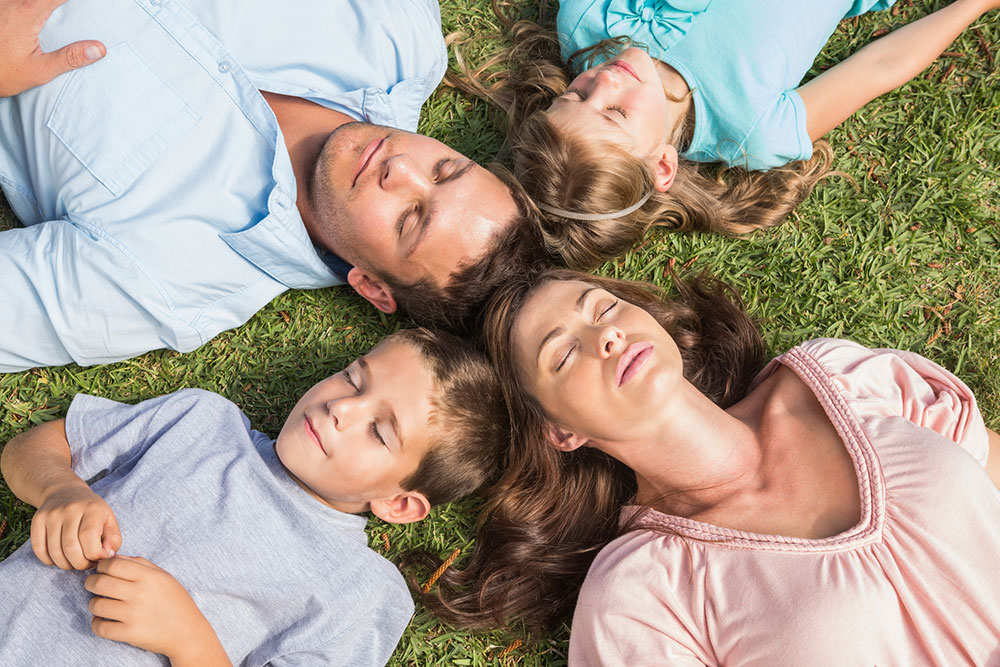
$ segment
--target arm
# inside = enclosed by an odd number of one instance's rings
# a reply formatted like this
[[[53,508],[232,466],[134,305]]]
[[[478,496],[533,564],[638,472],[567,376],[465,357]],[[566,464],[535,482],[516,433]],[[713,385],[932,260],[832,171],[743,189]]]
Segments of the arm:
[[[951,4],[872,43],[797,89],[806,109],[806,126],[810,138],[815,141],[837,126],[872,99],[892,90],[913,78],[933,62],[962,31],[985,12],[1000,6],[1000,0],[957,0]]]
[[[145,559],[120,556],[103,560],[98,564],[97,572],[85,578],[85,588],[96,595],[88,604],[93,617],[91,627],[96,635],[110,640],[124,642],[145,650],[161,654],[169,658],[173,667],[197,666],[201,667],[232,666],[214,630],[187,591],[172,575]]]
[[[39,34],[51,14],[64,0],[0,0],[0,55],[0,97],[8,97],[45,83],[65,72],[84,66],[102,58],[106,52],[104,45],[97,41],[79,41],[49,53],[42,53],[39,43]]]
[[[71,454],[65,431],[65,420],[58,420],[35,427],[16,437],[5,446],[0,457],[0,469],[9,488],[17,497],[38,509],[32,519],[30,534],[32,549],[41,562],[65,569],[90,569],[97,560],[111,556],[121,546],[121,536],[115,516],[109,505],[88,486],[71,468]]]
[[[1000,489],[1000,435],[990,429],[987,429],[989,444],[989,452],[986,467],[987,472],[996,487]]]

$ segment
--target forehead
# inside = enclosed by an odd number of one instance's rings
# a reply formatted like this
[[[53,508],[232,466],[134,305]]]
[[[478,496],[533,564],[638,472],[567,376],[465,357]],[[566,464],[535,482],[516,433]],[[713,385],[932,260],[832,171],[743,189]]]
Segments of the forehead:
[[[397,421],[401,435],[408,448],[414,443],[422,443],[422,447],[426,448],[433,397],[435,389],[432,371],[420,352],[413,344],[396,339],[384,342],[358,360],[358,364],[367,367],[369,386],[383,409],[391,410]]]
[[[436,284],[443,285],[460,265],[473,263],[482,257],[492,240],[518,216],[518,208],[506,184],[488,170],[476,164],[460,177],[436,187],[432,190],[430,205],[433,212],[427,236],[412,258],[424,275],[430,275]]]
[[[556,98],[546,112],[547,117],[554,127],[562,133],[571,137],[580,137],[588,139],[596,138],[614,142],[618,144],[629,140],[631,135],[617,122],[612,114],[617,112],[598,109],[573,99]]]
[[[512,331],[511,342],[514,348],[516,361],[522,368],[531,367],[522,365],[534,360],[540,343],[555,327],[565,325],[569,316],[575,311],[579,297],[595,287],[583,281],[564,281],[554,280],[546,283],[534,290],[527,299],[516,319]]]

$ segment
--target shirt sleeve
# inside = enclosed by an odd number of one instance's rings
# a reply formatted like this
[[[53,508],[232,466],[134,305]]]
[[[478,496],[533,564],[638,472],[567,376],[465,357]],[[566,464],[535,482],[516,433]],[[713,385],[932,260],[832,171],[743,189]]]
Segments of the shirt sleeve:
[[[133,465],[165,431],[177,427],[182,418],[201,402],[203,396],[216,396],[207,391],[188,389],[129,405],[98,397],[82,394],[76,395],[66,416],[66,432],[71,452],[73,471],[86,481]]]
[[[666,537],[646,531],[636,531],[623,536],[603,549],[589,571],[579,596],[573,618],[570,640],[569,662],[574,665],[611,667],[620,665],[663,664],[688,666],[714,664],[714,660],[695,635],[700,633],[698,619],[692,611],[703,594],[692,581],[690,563],[685,548],[673,549],[661,544]]]
[[[793,161],[806,160],[812,156],[813,146],[807,130],[805,106],[797,92],[793,90],[785,92],[758,117],[753,125],[748,129],[742,142],[722,140],[717,147],[723,160],[731,166],[742,167],[752,171],[779,167]]]
[[[868,349],[849,341],[817,340],[804,344],[803,349],[820,363],[853,402],[863,404],[864,409],[877,414],[900,417],[949,439],[970,453],[984,467],[989,451],[986,427],[972,390],[954,374],[932,361],[912,352],[887,349]]]

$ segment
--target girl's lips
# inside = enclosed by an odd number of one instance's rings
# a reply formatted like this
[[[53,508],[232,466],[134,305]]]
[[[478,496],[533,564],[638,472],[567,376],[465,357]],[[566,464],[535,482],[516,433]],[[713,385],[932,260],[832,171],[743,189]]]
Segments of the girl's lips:
[[[619,387],[627,382],[639,371],[653,351],[653,346],[647,342],[641,342],[629,345],[619,358],[616,370]]]
[[[621,60],[610,61],[609,66],[617,67],[623,70],[628,74],[641,83],[642,82],[638,75],[632,66],[626,62]]]
[[[313,440],[316,445],[320,448],[325,456],[327,453],[317,432],[308,416],[305,416],[305,429],[308,437]]]
[[[360,155],[352,183],[353,188],[356,184],[358,179],[372,161],[372,159],[384,142],[386,137],[374,140],[367,145]]]

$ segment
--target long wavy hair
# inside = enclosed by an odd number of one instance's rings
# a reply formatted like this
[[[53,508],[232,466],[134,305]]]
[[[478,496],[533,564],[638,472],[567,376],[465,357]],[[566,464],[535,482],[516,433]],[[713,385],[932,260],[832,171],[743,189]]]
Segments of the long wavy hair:
[[[653,285],[595,276],[551,268],[506,284],[491,300],[485,317],[484,342],[500,376],[511,417],[511,442],[502,476],[491,489],[480,520],[474,550],[465,568],[445,570],[435,591],[423,595],[423,603],[436,615],[460,627],[495,627],[517,618],[532,627],[551,627],[571,611],[588,568],[600,549],[619,534],[619,511],[635,498],[636,477],[629,467],[589,446],[563,453],[548,443],[545,433],[550,417],[523,385],[514,358],[512,330],[525,302],[536,289],[553,280],[577,280],[600,287],[650,313],[674,339],[681,353],[684,376],[716,404],[726,408],[744,396],[751,380],[764,364],[764,345],[752,320],[746,315],[734,290],[723,283],[703,277],[688,282],[675,281],[680,298],[671,299]],[[408,559],[426,568],[434,568],[441,560],[426,553]]]
[[[629,208],[648,193],[652,193],[644,205],[629,215],[597,221],[582,221],[543,211],[537,218],[546,249],[571,268],[588,271],[622,254],[641,240],[652,225],[682,231],[699,230],[737,236],[781,223],[809,194],[817,182],[830,173],[833,151],[825,141],[815,142],[812,158],[763,172],[688,161],[680,157],[672,186],[665,192],[655,191],[652,169],[620,147],[603,142],[585,141],[557,130],[545,113],[554,98],[564,93],[575,74],[562,59],[555,29],[546,26],[549,1],[539,0],[539,22],[511,18],[507,2],[492,0],[494,12],[510,34],[510,44],[474,68],[466,60],[461,35],[448,36],[460,73],[448,72],[446,83],[490,102],[505,114],[507,144],[515,174],[534,202],[570,212],[608,213]],[[597,57],[616,53],[631,43],[625,38],[607,40],[575,54],[569,60],[586,68]],[[688,117],[679,119],[671,131],[670,141],[682,153],[689,145],[694,126],[692,105]]]

